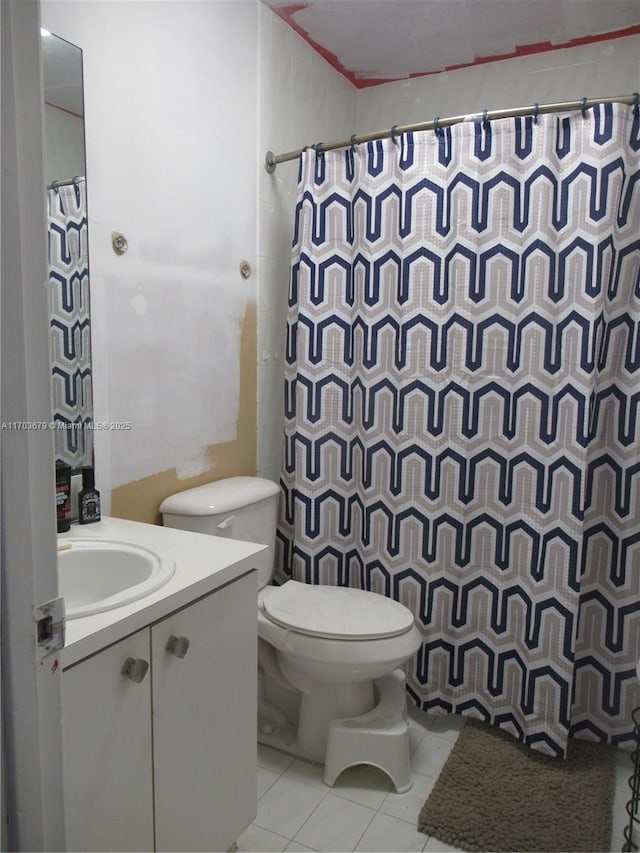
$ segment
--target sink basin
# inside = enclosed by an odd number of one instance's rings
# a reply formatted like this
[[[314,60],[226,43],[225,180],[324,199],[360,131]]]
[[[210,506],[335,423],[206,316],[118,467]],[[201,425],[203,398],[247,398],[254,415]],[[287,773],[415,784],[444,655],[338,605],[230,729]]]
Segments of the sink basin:
[[[67,618],[72,619],[91,615],[118,607],[143,597],[158,589],[170,579],[175,570],[175,562],[170,556],[158,553],[145,547],[121,541],[86,538],[69,540],[71,548],[58,551],[59,594],[64,597]]]

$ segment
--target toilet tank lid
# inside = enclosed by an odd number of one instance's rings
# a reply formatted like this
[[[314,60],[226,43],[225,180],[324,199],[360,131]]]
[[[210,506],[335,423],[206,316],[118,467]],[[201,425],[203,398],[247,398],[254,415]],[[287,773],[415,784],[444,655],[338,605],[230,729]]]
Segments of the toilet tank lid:
[[[184,516],[206,516],[230,512],[279,494],[280,488],[278,484],[260,477],[240,476],[224,479],[176,493],[164,499],[160,506],[160,513]]]

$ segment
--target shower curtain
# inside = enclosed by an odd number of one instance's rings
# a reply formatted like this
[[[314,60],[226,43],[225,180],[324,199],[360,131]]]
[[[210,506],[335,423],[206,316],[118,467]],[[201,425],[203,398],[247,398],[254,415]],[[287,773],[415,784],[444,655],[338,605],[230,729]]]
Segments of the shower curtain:
[[[53,185],[47,192],[49,275],[50,346],[52,370],[52,393],[55,457],[67,463],[75,470],[93,463],[92,418],[92,387],[87,216],[86,207],[86,184],[84,178],[77,178],[69,185]]]
[[[278,533],[279,579],[362,588],[398,599],[413,611],[425,641],[409,668],[408,687],[413,701],[427,711],[464,713],[502,727],[535,749],[564,756],[570,735],[628,745],[633,707],[640,704],[635,665],[640,655],[640,128],[638,108],[607,104],[570,114],[470,122],[324,154],[308,149],[301,155],[287,327],[282,516]]]

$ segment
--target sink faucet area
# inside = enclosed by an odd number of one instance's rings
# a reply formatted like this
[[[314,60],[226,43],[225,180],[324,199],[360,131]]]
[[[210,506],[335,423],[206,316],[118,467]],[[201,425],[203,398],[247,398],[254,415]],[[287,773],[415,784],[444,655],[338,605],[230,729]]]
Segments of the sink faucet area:
[[[175,573],[175,561],[170,554],[132,543],[107,539],[87,538],[72,540],[68,539],[59,541],[58,561],[59,590],[65,601],[67,619],[73,619],[88,616],[122,606],[150,594],[164,585]]]

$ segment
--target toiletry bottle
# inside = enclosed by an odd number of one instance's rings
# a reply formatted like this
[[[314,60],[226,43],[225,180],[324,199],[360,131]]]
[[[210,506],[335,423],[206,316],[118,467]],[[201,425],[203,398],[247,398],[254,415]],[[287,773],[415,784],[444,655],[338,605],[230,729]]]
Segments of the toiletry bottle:
[[[100,496],[99,492],[95,487],[94,470],[91,466],[82,468],[82,489],[78,495],[78,519],[80,524],[85,524],[100,521]]]
[[[57,530],[58,534],[70,530],[71,520],[71,467],[61,460],[56,460],[56,498]]]

